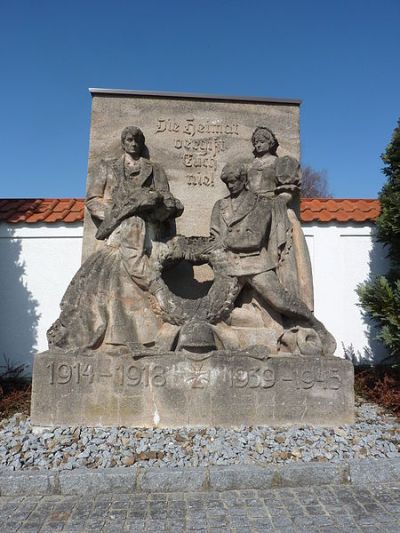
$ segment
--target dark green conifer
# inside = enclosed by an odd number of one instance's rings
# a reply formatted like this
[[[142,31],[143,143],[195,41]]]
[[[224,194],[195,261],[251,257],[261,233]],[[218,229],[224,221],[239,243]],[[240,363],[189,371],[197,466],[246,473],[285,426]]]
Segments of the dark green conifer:
[[[400,357],[400,119],[395,129],[390,143],[381,157],[385,165],[382,172],[388,177],[379,195],[381,206],[381,213],[377,220],[376,227],[378,240],[383,243],[390,259],[391,268],[387,276],[380,276],[360,285],[357,290],[363,310],[375,320],[379,332],[377,336],[384,344],[392,356]]]

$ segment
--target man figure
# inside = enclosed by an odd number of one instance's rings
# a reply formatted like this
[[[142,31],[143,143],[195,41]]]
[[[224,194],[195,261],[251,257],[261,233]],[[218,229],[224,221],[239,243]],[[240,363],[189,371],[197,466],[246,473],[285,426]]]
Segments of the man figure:
[[[155,238],[173,235],[173,219],[183,213],[183,205],[170,193],[167,176],[161,166],[149,160],[146,156],[145,138],[143,132],[137,126],[128,126],[121,132],[121,146],[124,152],[120,158],[102,162],[98,173],[89,184],[86,199],[86,206],[94,219],[101,223],[95,238],[103,240],[108,237],[124,218],[136,214],[150,224]]]
[[[229,191],[229,196],[216,202],[212,212],[210,232],[215,239],[214,250],[215,258],[227,275],[237,277],[242,286],[248,284],[256,291],[266,304],[285,317],[304,327],[315,329],[320,338],[324,355],[333,355],[337,343],[321,322],[317,320],[305,303],[294,294],[289,293],[281,284],[276,272],[284,250],[284,241],[282,232],[286,232],[286,228],[274,223],[273,210],[273,202],[280,201],[264,198],[247,189],[247,169],[243,162],[228,163],[223,169],[221,176]]]
[[[62,300],[60,316],[48,331],[49,346],[70,351],[79,350],[103,350],[125,349],[129,346],[153,346],[161,325],[161,320],[151,307],[147,294],[154,278],[151,255],[153,246],[157,246],[173,227],[175,217],[182,213],[183,205],[170,193],[167,177],[162,168],[148,159],[143,132],[139,128],[132,126],[124,129],[121,135],[122,154],[119,158],[102,162],[100,173],[89,183],[86,206],[98,225],[96,238],[105,241],[106,245],[98,248],[86,259],[70,284]]]

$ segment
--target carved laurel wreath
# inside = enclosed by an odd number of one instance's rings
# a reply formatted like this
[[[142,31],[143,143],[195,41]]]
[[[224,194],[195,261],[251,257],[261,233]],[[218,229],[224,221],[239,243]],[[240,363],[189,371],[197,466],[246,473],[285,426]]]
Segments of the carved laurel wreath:
[[[228,317],[233,309],[235,301],[240,291],[240,286],[237,278],[226,274],[216,259],[216,254],[208,251],[212,240],[208,237],[191,237],[177,236],[167,242],[163,249],[153,259],[153,267],[155,274],[155,279],[150,286],[150,291],[157,301],[157,307],[164,320],[175,325],[182,325],[193,318],[202,319],[212,323],[216,323]],[[184,260],[188,261],[193,264],[209,264],[214,271],[214,281],[207,295],[194,300],[180,297],[173,293],[168,287],[162,277],[162,273],[165,268]]]

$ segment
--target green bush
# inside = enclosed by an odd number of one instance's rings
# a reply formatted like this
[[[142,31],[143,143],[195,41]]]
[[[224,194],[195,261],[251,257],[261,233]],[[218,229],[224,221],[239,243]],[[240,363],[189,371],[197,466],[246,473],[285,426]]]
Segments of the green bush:
[[[377,234],[377,239],[383,243],[388,252],[391,266],[388,276],[380,276],[359,285],[357,290],[361,305],[365,313],[375,321],[378,328],[377,338],[382,341],[388,350],[390,355],[400,359],[400,119],[385,153],[381,156],[385,165],[383,171],[388,178],[379,195],[381,206],[381,213],[376,222]]]

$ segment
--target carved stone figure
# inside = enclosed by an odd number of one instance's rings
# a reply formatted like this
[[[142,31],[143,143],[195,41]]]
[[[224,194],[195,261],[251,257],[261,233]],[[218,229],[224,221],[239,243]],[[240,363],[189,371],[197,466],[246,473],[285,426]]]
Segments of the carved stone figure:
[[[311,265],[307,246],[300,222],[297,216],[301,181],[300,166],[297,160],[290,156],[278,157],[276,152],[280,144],[273,132],[268,128],[264,126],[255,129],[252,135],[252,139],[254,159],[248,166],[248,189],[264,197],[279,199],[275,204],[275,224],[285,228],[284,242],[277,244],[284,247],[285,251],[277,271],[278,276],[283,286],[296,295],[306,303],[310,310],[314,309],[313,298],[313,286]]]
[[[171,228],[174,217],[179,216],[183,211],[183,205],[171,195],[167,178],[165,173],[161,166],[144,157],[146,153],[145,138],[142,131],[135,126],[124,128],[121,135],[121,144],[124,152],[120,158],[103,161],[98,174],[88,187],[86,205],[92,216],[101,222],[97,232],[96,239],[106,239],[124,218],[131,217],[133,212],[141,219],[142,229],[146,220],[146,229],[152,240],[160,239],[172,234]]]
[[[48,332],[49,346],[67,351],[124,349],[133,350],[148,347],[160,350],[172,348],[194,352],[217,349],[239,349],[251,345],[264,345],[257,335],[258,330],[267,330],[271,339],[266,347],[270,353],[284,352],[306,354],[315,353],[332,354],[336,346],[334,339],[312,313],[310,302],[303,298],[299,280],[305,278],[300,255],[305,255],[304,245],[296,246],[304,238],[293,211],[288,206],[299,186],[298,163],[293,158],[276,156],[278,142],[269,128],[257,128],[252,137],[256,158],[250,165],[238,161],[226,164],[220,177],[229,189],[229,196],[218,201],[213,208],[210,226],[210,238],[174,236],[173,220],[183,212],[183,206],[170,192],[167,178],[162,168],[145,157],[145,138],[140,128],[128,127],[121,133],[122,156],[116,159],[102,161],[99,173],[88,187],[86,204],[98,227],[96,238],[105,241],[105,246],[87,259],[72,281],[61,303],[61,315]],[[197,264],[210,263],[215,273],[214,283],[206,296],[196,299],[181,298],[171,292],[163,279],[163,268],[184,260]],[[235,337],[233,325],[239,299],[247,296],[256,312],[268,315],[270,323],[260,325],[251,312],[247,319],[253,335],[252,342]],[[306,294],[312,296],[312,282],[305,276],[311,288]]]
[[[99,175],[88,190],[86,205],[99,224],[96,238],[106,240],[106,245],[87,259],[73,279],[61,302],[61,315],[48,332],[49,347],[67,350],[80,350],[147,345],[152,346],[162,326],[161,319],[154,314],[148,291],[154,279],[154,270],[151,265],[151,254],[154,246],[170,235],[173,220],[183,212],[183,206],[169,191],[168,180],[162,168],[144,157],[145,149],[145,137],[138,127],[126,127],[121,134],[121,142],[124,153],[119,159],[103,161]]]
[[[305,303],[294,292],[290,292],[280,281],[277,273],[282,256],[285,252],[284,243],[288,225],[285,209],[279,208],[280,197],[274,199],[259,195],[247,189],[247,169],[245,163],[229,163],[224,167],[221,177],[229,191],[229,196],[217,202],[213,208],[210,232],[215,239],[214,252],[223,263],[225,271],[231,276],[237,277],[242,287],[249,285],[262,299],[265,305],[276,311],[291,323],[314,330],[318,335],[322,345],[322,354],[333,355],[337,343],[320,321],[318,321]],[[275,215],[279,209],[280,216]]]

